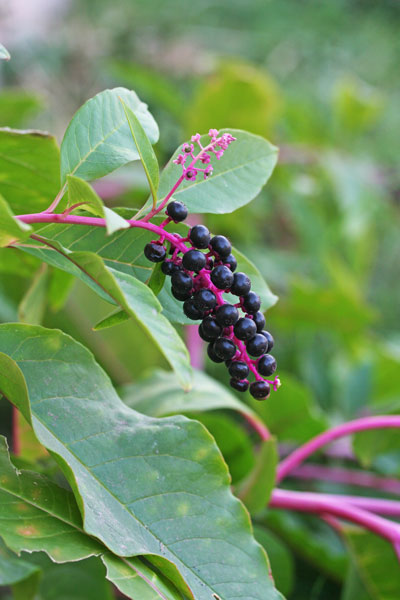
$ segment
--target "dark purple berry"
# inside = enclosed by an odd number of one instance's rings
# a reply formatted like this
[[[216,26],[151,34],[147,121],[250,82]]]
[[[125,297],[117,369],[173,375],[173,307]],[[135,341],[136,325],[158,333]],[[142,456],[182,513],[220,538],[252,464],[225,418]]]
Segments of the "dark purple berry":
[[[193,271],[198,272],[206,266],[206,258],[204,254],[198,250],[192,249],[183,255],[182,263],[183,267],[189,271]]]
[[[228,267],[223,265],[219,265],[212,270],[210,275],[212,283],[219,289],[223,290],[228,289],[232,285],[233,279],[233,275],[231,271]]]
[[[204,330],[202,323],[200,323],[198,330],[199,335],[201,338],[202,339],[207,342],[211,342],[215,341],[216,337],[211,335],[208,335]]]
[[[254,337],[257,332],[256,326],[253,320],[245,317],[246,318],[240,318],[237,322],[234,327],[234,333],[237,338],[241,340],[249,340]]]
[[[220,336],[222,332],[222,328],[217,322],[213,316],[209,315],[203,319],[201,325],[202,329],[207,336],[214,340]]]
[[[166,211],[167,214],[175,223],[180,222],[185,220],[188,214],[186,206],[182,203],[178,201],[173,201],[168,204]]]
[[[195,248],[204,249],[208,248],[210,242],[211,236],[209,230],[203,225],[199,224],[192,227],[189,234],[189,238]]]
[[[224,361],[233,358],[236,353],[237,348],[233,341],[228,338],[220,337],[213,344],[213,349],[216,355]]]
[[[271,352],[270,351],[274,346],[274,339],[272,335],[267,331],[266,330],[262,330],[260,333],[267,339],[268,343],[268,347],[267,352]]]
[[[273,356],[269,354],[264,354],[266,355],[261,356],[258,362],[257,367],[258,372],[263,376],[269,376],[273,374],[276,370],[277,366],[276,360]]]
[[[162,263],[161,268],[162,272],[166,275],[171,276],[175,271],[179,271],[181,268],[180,266],[169,260],[166,260]]]
[[[211,238],[210,245],[214,252],[218,254],[221,258],[228,257],[231,253],[232,248],[230,243],[228,239],[224,236],[220,235],[217,235]]]
[[[150,261],[155,263],[160,262],[164,260],[166,255],[166,251],[163,245],[156,243],[152,242],[145,245],[144,250],[144,254],[146,258]]]
[[[261,334],[257,334],[246,343],[246,347],[248,354],[255,357],[260,356],[266,352],[268,345],[266,338]]]
[[[260,400],[264,399],[268,397],[270,393],[270,385],[265,381],[255,381],[251,383],[250,388],[250,392],[253,397],[258,400]]]
[[[234,273],[233,282],[230,290],[232,294],[239,296],[244,296],[250,292],[251,282],[249,278],[246,274],[241,272],[236,272],[238,273]]]
[[[194,302],[196,307],[200,310],[205,312],[213,309],[216,305],[216,297],[214,293],[210,290],[206,289],[202,289],[194,294]]]
[[[180,292],[171,287],[171,292],[174,297],[178,300],[180,301],[184,301],[190,298],[192,294],[191,291],[188,291]]]
[[[241,361],[232,361],[228,368],[229,374],[230,374],[232,378],[239,379],[239,380],[244,379],[248,376],[249,372],[249,368],[248,366],[245,362]]]
[[[236,270],[237,266],[237,261],[233,254],[229,254],[226,258],[223,259],[224,264],[228,265],[231,271],[233,272]]]
[[[239,313],[237,308],[230,304],[223,304],[216,309],[216,319],[219,324],[223,327],[228,327],[235,324],[239,317]]]
[[[247,313],[252,314],[257,313],[259,310],[261,305],[261,301],[259,296],[254,292],[251,291],[243,297],[243,306]]]
[[[253,319],[255,323],[257,328],[257,332],[259,332],[261,333],[265,325],[265,319],[264,315],[260,312],[258,312],[254,314]]]
[[[207,353],[209,357],[213,362],[218,363],[222,363],[223,361],[223,359],[218,356],[215,352],[214,346],[214,342],[213,342],[209,344],[207,348]]]
[[[249,387],[249,383],[246,379],[244,380],[240,380],[233,378],[230,381],[230,386],[236,390],[240,392],[246,392]]]
[[[202,318],[203,317],[203,313],[199,310],[196,307],[192,298],[186,299],[183,305],[183,311],[184,313],[189,319],[194,320],[198,320]]]
[[[186,292],[191,292],[193,285],[193,281],[190,275],[182,270],[178,270],[173,273],[171,277],[171,282],[173,289],[177,292],[181,293]]]

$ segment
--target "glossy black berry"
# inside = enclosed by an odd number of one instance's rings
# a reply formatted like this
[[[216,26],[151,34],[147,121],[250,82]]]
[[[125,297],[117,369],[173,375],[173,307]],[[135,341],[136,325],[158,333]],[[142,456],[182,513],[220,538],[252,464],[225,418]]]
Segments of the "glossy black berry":
[[[230,290],[232,294],[239,296],[243,296],[249,293],[251,286],[251,282],[249,278],[246,274],[241,272],[236,272],[238,273],[234,273],[233,282]]]
[[[265,325],[265,319],[264,315],[260,312],[258,312],[254,314],[253,319],[255,323],[257,328],[257,332],[259,332],[261,333]]]
[[[150,261],[155,263],[160,262],[164,260],[166,255],[166,251],[164,247],[160,244],[152,242],[145,245],[144,250],[144,254],[146,258]]]
[[[269,376],[273,374],[276,370],[277,366],[276,360],[273,356],[269,354],[264,354],[266,355],[261,356],[259,360],[257,365],[257,369],[260,374],[264,376]]]
[[[266,338],[261,334],[257,334],[246,343],[246,347],[248,354],[255,357],[260,356],[266,352],[268,345]]]
[[[230,269],[233,273],[236,270],[237,266],[237,261],[233,254],[229,254],[226,258],[223,259],[224,264],[226,264]]]
[[[167,276],[171,276],[175,271],[179,271],[181,268],[180,266],[169,260],[166,260],[162,263],[161,268],[162,272]]]
[[[232,358],[236,353],[237,348],[233,341],[228,338],[220,337],[213,344],[213,349],[216,355],[224,361]]]
[[[188,210],[184,204],[178,201],[173,201],[168,204],[166,211],[167,214],[175,223],[180,222],[185,220],[188,214]]]
[[[217,322],[213,316],[209,315],[203,319],[201,324],[202,330],[203,328],[204,333],[212,339],[216,339],[220,336],[222,332],[222,328]]]
[[[229,374],[230,374],[232,378],[239,379],[244,379],[248,376],[249,372],[249,368],[247,364],[245,362],[241,361],[232,361],[229,366],[228,368]]]
[[[251,383],[250,388],[250,392],[252,396],[256,399],[260,400],[268,397],[270,393],[270,385],[265,381],[255,381]]]
[[[230,381],[230,386],[236,390],[240,392],[246,392],[249,387],[249,382],[246,380],[240,380],[233,378]]]
[[[216,319],[219,324],[223,327],[228,327],[235,324],[239,317],[239,313],[237,308],[230,304],[223,304],[217,308],[216,313]]]
[[[260,297],[254,292],[251,291],[243,297],[243,307],[249,314],[253,314],[258,312],[260,308],[261,304]]]
[[[241,340],[249,340],[254,337],[257,332],[256,326],[253,320],[245,317],[246,318],[240,318],[236,323],[234,327],[234,333],[237,338]]]
[[[177,292],[183,293],[184,292],[188,292],[192,290],[193,284],[193,280],[189,274],[181,270],[174,272],[171,277],[171,282],[173,289]]]
[[[202,339],[207,342],[211,342],[215,341],[216,337],[212,335],[208,335],[204,330],[202,323],[200,323],[198,330],[199,335],[201,338]]]
[[[270,351],[274,346],[274,339],[272,335],[267,331],[262,329],[261,334],[267,339],[268,343],[268,347],[267,352],[271,352]]]
[[[199,225],[192,227],[189,234],[189,238],[195,248],[204,249],[208,248],[211,238],[209,230],[203,225]]]
[[[202,318],[203,317],[203,313],[199,310],[196,307],[192,298],[186,299],[183,305],[183,311],[184,313],[189,319],[194,320],[198,320]]]
[[[211,272],[210,278],[212,282],[217,288],[222,290],[229,289],[233,282],[233,274],[229,267],[223,265],[219,265],[214,268]]]
[[[216,297],[214,293],[210,290],[206,289],[202,289],[195,293],[194,298],[194,302],[196,307],[200,310],[205,312],[213,309],[216,305]]]
[[[174,297],[178,300],[180,301],[184,301],[191,297],[192,294],[191,291],[186,291],[180,292],[171,287],[171,292]]]
[[[206,266],[206,258],[204,254],[198,250],[192,249],[183,255],[182,264],[185,269],[192,271],[198,272]]]
[[[210,245],[214,252],[218,254],[221,258],[228,257],[231,253],[232,248],[230,243],[228,239],[224,236],[220,235],[217,235],[211,238]]]
[[[214,342],[213,342],[209,344],[207,348],[207,353],[209,357],[213,362],[218,363],[222,363],[223,361],[223,359],[218,356],[215,352],[214,346]]]

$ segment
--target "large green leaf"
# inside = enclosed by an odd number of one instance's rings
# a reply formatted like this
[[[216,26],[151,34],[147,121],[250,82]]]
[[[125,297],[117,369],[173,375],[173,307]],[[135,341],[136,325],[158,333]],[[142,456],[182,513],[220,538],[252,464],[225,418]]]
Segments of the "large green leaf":
[[[214,594],[225,600],[230,600],[238,596],[260,600],[279,597],[270,580],[266,556],[251,534],[249,517],[243,506],[230,492],[228,471],[212,438],[200,424],[180,416],[161,419],[150,418],[134,411],[120,401],[108,378],[86,349],[61,332],[23,325],[0,325],[0,346],[10,357],[5,365],[4,385],[9,388],[7,395],[31,421],[39,441],[58,457],[82,505],[85,531],[101,539],[114,553],[122,556],[153,555],[169,560],[176,566],[191,589],[196,600],[210,600]],[[13,381],[25,377],[29,396],[15,389],[15,383],[10,382],[10,363],[14,365]]]
[[[20,558],[15,553],[11,552],[0,538],[0,586],[12,585],[23,580],[28,579],[39,572],[39,568],[36,566]]]
[[[0,128],[0,193],[3,194],[15,214],[38,212],[47,208],[57,194],[60,188],[59,165],[59,150],[55,138],[47,133],[31,130],[16,130],[5,128]]]
[[[31,231],[31,227],[15,218],[4,198],[0,194],[0,247],[5,247],[14,241],[28,238]]]
[[[86,102],[76,113],[69,124],[64,136],[61,147],[61,179],[64,184],[67,175],[72,174],[86,180],[91,180],[99,178],[132,161],[140,158],[132,138],[129,126],[120,99],[135,113],[152,144],[156,143],[159,134],[157,125],[144,103],[140,101],[136,93],[121,87],[103,91]]]
[[[220,214],[229,213],[246,204],[256,197],[269,178],[277,162],[278,149],[263,138],[240,130],[230,129],[230,133],[237,138],[229,147],[219,161],[212,157],[212,162],[214,169],[213,174],[206,180],[199,174],[196,181],[184,181],[173,195],[175,199],[184,202],[190,212],[197,213],[211,213]],[[160,199],[166,196],[181,175],[181,167],[172,162],[183,151],[179,147],[161,174],[159,192]],[[211,139],[207,136],[202,136],[201,143],[205,146]]]
[[[294,584],[295,572],[295,566],[292,554],[288,547],[275,535],[270,531],[263,527],[256,525],[254,528],[254,533],[258,542],[262,544],[264,548],[268,548],[268,554],[275,583],[279,591],[286,595],[290,593]]]

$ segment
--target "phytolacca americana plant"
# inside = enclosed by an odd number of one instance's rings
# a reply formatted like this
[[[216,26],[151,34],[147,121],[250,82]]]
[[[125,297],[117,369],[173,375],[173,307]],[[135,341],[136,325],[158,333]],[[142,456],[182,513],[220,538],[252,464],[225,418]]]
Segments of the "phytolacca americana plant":
[[[187,207],[179,201],[171,200],[166,207],[167,218],[160,225],[159,239],[148,243],[143,250],[148,261],[161,264],[163,273],[171,277],[172,296],[183,303],[183,311],[190,320],[200,321],[199,336],[208,343],[208,355],[213,362],[226,364],[231,377],[230,384],[236,391],[245,392],[248,388],[253,397],[260,400],[269,397],[271,386],[275,391],[280,385],[279,378],[265,379],[276,371],[277,366],[275,358],[269,353],[275,343],[272,335],[264,329],[265,319],[260,309],[261,305],[260,297],[251,288],[250,278],[244,272],[236,272],[237,262],[232,252],[232,245],[224,235],[212,236],[206,226],[198,224],[191,228],[186,238],[174,233],[166,239],[164,228],[172,221],[176,223],[184,221],[188,215]],[[183,144],[182,153],[173,162],[182,166],[182,178],[193,181],[201,172],[205,178],[212,174],[210,153],[221,159],[225,151],[235,139],[231,134],[225,133],[220,136],[215,128],[208,131],[211,141],[206,147],[202,146],[199,134],[192,136],[192,144]],[[238,303],[228,303],[223,297],[227,292],[239,298]],[[162,210],[170,198],[166,199],[158,208],[153,210],[153,216]],[[208,165],[204,170],[196,167],[197,161]],[[194,143],[198,143],[200,151],[194,155]],[[250,374],[256,379],[249,383]]]

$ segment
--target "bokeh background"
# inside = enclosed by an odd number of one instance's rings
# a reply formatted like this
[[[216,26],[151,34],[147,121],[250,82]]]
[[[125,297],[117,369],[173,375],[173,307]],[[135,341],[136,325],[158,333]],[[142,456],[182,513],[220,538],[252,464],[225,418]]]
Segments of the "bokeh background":
[[[102,89],[121,85],[134,89],[159,121],[161,137],[156,149],[160,163],[164,165],[177,145],[196,132],[216,128],[242,128],[266,137],[280,148],[280,162],[267,187],[252,204],[230,215],[205,217],[211,230],[228,235],[236,246],[253,259],[280,300],[267,314],[267,323],[276,340],[275,353],[284,385],[272,402],[258,407],[282,443],[300,443],[324,427],[359,415],[400,412],[400,175],[398,170],[400,118],[400,3],[396,0],[228,0],[189,2],[185,0],[17,0],[0,2],[0,37],[13,59],[0,69],[0,126],[47,129],[60,139],[73,113],[87,99]],[[44,325],[62,328],[87,345],[118,385],[137,380],[150,367],[167,365],[134,323],[95,333],[91,328],[110,308],[82,284],[54,276],[53,285],[65,286],[66,305],[42,306]],[[280,516],[270,525],[276,536],[275,560],[287,597],[299,600],[340,599],[347,563],[343,545],[327,526],[292,515]],[[33,259],[6,256],[0,251],[0,321],[18,320],[18,307],[38,266]],[[97,189],[110,206],[139,206],[147,196],[146,182],[139,165],[131,165],[106,178]],[[389,476],[399,475],[400,437],[388,433],[360,438],[356,453],[366,466]],[[252,454],[251,446],[232,418],[231,430],[215,416],[203,419],[218,440],[235,476],[240,479],[241,465],[237,458]],[[225,370],[207,363],[207,371],[227,383]],[[333,459],[340,465],[351,449],[344,444]],[[8,408],[1,404],[2,429],[8,429]],[[288,407],[284,418],[275,409],[274,402]],[[349,594],[341,600],[365,599]],[[329,490],[327,482],[317,489]]]

